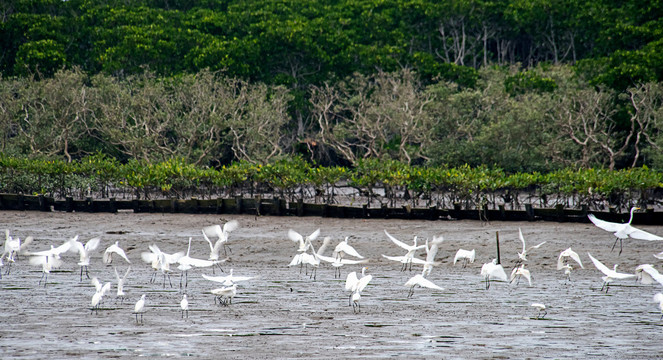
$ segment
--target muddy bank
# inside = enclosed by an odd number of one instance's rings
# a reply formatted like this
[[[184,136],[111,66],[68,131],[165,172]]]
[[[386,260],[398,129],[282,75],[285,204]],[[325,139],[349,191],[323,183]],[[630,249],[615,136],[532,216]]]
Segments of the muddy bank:
[[[42,269],[30,265],[23,256],[0,281],[0,352],[4,357],[29,359],[82,357],[129,358],[140,356],[218,358],[384,358],[389,357],[440,358],[653,358],[661,355],[663,331],[660,311],[652,299],[662,286],[636,284],[634,280],[616,281],[607,294],[600,291],[602,274],[590,263],[587,251],[610,267],[618,262],[620,271],[632,272],[638,264],[651,263],[661,270],[660,261],[651,255],[663,251],[663,242],[625,241],[622,255],[610,250],[614,237],[590,224],[527,222],[427,221],[236,216],[232,215],[47,213],[0,211],[0,229],[10,229],[14,237],[34,236],[31,251],[45,250],[77,234],[84,240],[101,235],[101,247],[92,256],[90,275],[114,283],[98,314],[92,314],[88,306],[95,289],[87,280],[79,281],[78,255],[67,253],[63,267],[49,275],[47,287],[38,287]],[[241,226],[230,235],[230,261],[223,265],[224,270],[256,278],[241,284],[231,306],[217,306],[209,290],[219,286],[202,278],[201,274],[212,274],[211,269],[190,270],[187,291],[191,309],[188,319],[182,319],[180,311],[179,271],[171,275],[172,286],[161,275],[151,284],[152,269],[139,258],[152,242],[167,252],[185,251],[189,237],[193,237],[191,257],[207,258],[210,249],[200,233],[201,227],[237,219]],[[360,313],[354,314],[344,290],[344,280],[335,279],[332,266],[320,266],[315,282],[301,269],[287,267],[298,246],[286,237],[290,227],[305,235],[320,227],[321,237],[332,236],[334,245],[347,235],[358,252],[371,259],[367,268],[373,279],[362,295]],[[445,238],[437,258],[439,264],[428,278],[445,290],[416,289],[410,300],[403,284],[422,267],[415,267],[412,272],[400,272],[400,264],[384,259],[381,255],[403,255],[403,251],[386,238],[383,229],[409,244],[414,234],[423,239],[441,235]],[[519,226],[529,243],[547,242],[529,254],[527,267],[532,273],[532,285],[495,283],[487,291],[479,275],[481,265],[495,257],[495,232],[500,231],[502,262],[509,272],[520,250]],[[132,269],[125,286],[127,301],[115,302],[115,275],[112,266],[102,265],[101,252],[116,240],[128,252]],[[580,254],[585,268],[572,271],[570,282],[556,267],[558,253],[570,246]],[[478,259],[466,268],[452,264],[457,249],[476,249]],[[140,295],[147,294],[147,309],[143,325],[137,325],[132,310]],[[537,320],[538,311],[529,305],[535,301],[548,305],[545,319]],[[360,265],[342,267],[343,279],[349,271],[361,271]],[[652,233],[663,234],[662,226],[641,226]],[[122,274],[129,265],[116,259],[113,264]]]

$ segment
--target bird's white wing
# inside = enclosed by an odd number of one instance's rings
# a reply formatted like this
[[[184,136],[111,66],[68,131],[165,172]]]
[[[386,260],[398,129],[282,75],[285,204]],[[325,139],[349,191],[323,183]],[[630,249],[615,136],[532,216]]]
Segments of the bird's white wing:
[[[439,250],[438,243],[433,242],[427,254],[426,258],[426,262],[429,263],[433,263],[435,260],[436,255]]]
[[[101,294],[104,295],[109,291],[111,290],[111,286],[112,286],[110,282],[108,282],[104,284],[104,285],[101,289]]]
[[[384,231],[385,233],[388,237],[393,242],[400,247],[407,250],[410,250],[411,246],[408,245],[400,241],[391,235],[385,230]],[[425,247],[425,245],[422,246]]]
[[[288,237],[294,242],[303,242],[304,240],[302,235],[295,231],[291,229],[289,229],[288,232]]]
[[[525,253],[526,251],[526,245],[525,240],[522,233],[521,228],[519,228],[519,238],[522,243],[522,252]]]
[[[342,251],[347,254],[361,259],[365,258],[357,252],[354,248],[345,242],[340,242],[335,249],[335,252],[339,252]]]
[[[224,233],[228,233],[233,231],[239,227],[239,224],[237,220],[233,220],[226,222],[223,227],[223,231]]]
[[[27,236],[23,241],[20,246],[19,251],[20,254],[24,254],[26,252],[27,248],[28,245],[32,242],[34,238],[31,236]]]
[[[69,240],[71,242],[69,251],[70,250],[72,252],[81,254],[85,252],[85,246],[80,242],[75,239],[77,238],[73,238]]]
[[[654,295],[653,300],[656,302],[663,303],[663,293],[658,293]]]
[[[589,252],[588,255],[590,259],[598,270],[599,270],[606,275],[608,275],[612,273],[613,271],[606,266],[597,259],[593,257]]]
[[[357,277],[357,273],[356,272],[352,272],[347,275],[346,280],[345,289],[348,290],[348,291],[353,289],[359,281]]]
[[[157,255],[153,252],[142,252],[141,255],[142,260],[147,263],[151,263],[154,262],[157,257]]]
[[[96,276],[91,279],[91,284],[94,285],[95,288],[97,292],[100,292],[101,288],[102,290],[102,285]]]
[[[529,248],[528,251],[534,249],[536,249],[545,244],[548,241],[544,241],[536,245]]]
[[[372,279],[372,275],[368,275],[364,276],[358,281],[357,290],[359,292],[363,291],[363,290],[368,284]]]
[[[116,253],[124,259],[127,263],[131,263],[129,259],[123,249],[122,249],[118,247],[116,251]]]
[[[624,225],[624,224],[605,221],[597,218],[592,214],[588,214],[588,217],[593,224],[600,228],[610,232],[616,232],[620,230]]]
[[[255,277],[243,276],[233,276],[231,279],[233,283],[235,283],[241,281],[245,281],[253,279]]]
[[[382,256],[387,259],[390,260],[395,261],[402,262],[406,260],[406,257],[404,256],[388,256],[383,254]]]
[[[320,234],[320,229],[318,229],[316,230],[308,236],[308,240],[310,241],[314,241]]]
[[[415,285],[420,285],[418,286],[434,289],[440,290],[444,290],[443,288],[435,284],[429,280],[424,278],[422,275],[418,274],[409,280],[405,285],[407,287],[411,287]]]
[[[127,277],[131,270],[131,267],[128,267],[123,277],[122,276],[122,281],[125,281]]]
[[[612,272],[614,273],[609,276],[616,279],[624,279],[631,278],[637,276],[634,274],[622,273],[616,272]]]
[[[55,255],[59,255],[69,250],[72,245],[68,240],[61,245],[52,249],[52,253]]]
[[[85,246],[84,246],[87,251],[93,251],[97,249],[100,243],[100,237],[95,237],[86,242]]]
[[[627,229],[627,234],[632,238],[641,240],[645,240],[654,241],[663,240],[663,237],[658,236],[645,231],[641,230],[629,225]]]
[[[164,253],[166,261],[171,264],[177,263],[180,258],[184,257],[184,252],[176,252],[178,253],[168,254]]]
[[[570,251],[568,256],[572,259],[577,263],[581,266],[580,267],[584,269],[584,267],[579,256],[576,252],[572,251]]]
[[[490,280],[496,280],[507,281],[507,276],[502,265],[495,265],[490,271],[488,275]]]
[[[121,279],[117,270],[116,267],[113,267],[116,278],[116,280],[118,283],[121,282]]]
[[[191,265],[195,267],[209,267],[214,265],[219,261],[215,261],[200,259],[192,258],[188,258],[189,265]]]
[[[288,265],[289,266],[294,266],[298,265],[302,263],[302,257],[303,253],[299,253],[301,254],[296,254]]]
[[[202,277],[207,280],[216,282],[223,283],[227,281],[228,280],[228,276],[209,276],[205,274],[202,274]]]
[[[318,254],[314,255],[319,259],[326,262],[331,263],[332,263],[336,262],[336,258],[326,256]]]
[[[222,230],[221,226],[217,224],[218,225],[213,225],[205,227],[202,229],[203,233],[207,235],[208,236],[212,236],[221,237],[222,235]]]
[[[202,230],[202,234],[204,238],[208,243],[210,247],[210,251],[213,252],[214,250],[214,245],[206,234],[204,230]]]
[[[351,265],[366,263],[370,260],[366,259],[358,260],[346,259],[344,258],[340,260],[340,264]]]

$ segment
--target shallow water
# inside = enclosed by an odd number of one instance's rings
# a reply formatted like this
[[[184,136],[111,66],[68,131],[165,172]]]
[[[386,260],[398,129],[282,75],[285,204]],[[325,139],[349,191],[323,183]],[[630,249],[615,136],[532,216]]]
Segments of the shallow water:
[[[101,235],[103,243],[93,256],[89,274],[114,284],[97,314],[90,311],[89,302],[95,290],[88,280],[79,281],[78,254],[66,253],[63,267],[49,275],[47,287],[38,286],[42,271],[30,265],[24,255],[0,281],[0,352],[3,358],[35,359],[84,357],[105,358],[163,357],[234,358],[432,358],[601,358],[638,359],[659,357],[663,349],[663,320],[652,295],[662,290],[660,285],[639,285],[634,280],[616,281],[607,293],[601,292],[602,276],[587,257],[587,251],[609,267],[619,262],[618,270],[631,273],[638,264],[651,263],[661,270],[660,262],[651,255],[663,251],[663,242],[625,241],[622,255],[611,251],[613,236],[589,224],[452,221],[357,220],[316,218],[123,213],[105,214],[14,212],[0,212],[0,229],[8,228],[15,237],[35,236],[29,250],[40,251],[78,234],[83,241]],[[210,251],[199,230],[204,226],[236,219],[242,226],[230,235],[231,261],[222,267],[255,279],[241,283],[231,306],[217,306],[209,290],[220,286],[199,276],[213,273],[210,269],[190,270],[187,291],[191,308],[188,319],[181,319],[179,273],[171,275],[172,286],[159,274],[151,284],[152,269],[140,260],[140,253],[154,242],[165,252],[185,251],[189,236],[193,237],[191,257],[206,258]],[[348,271],[361,271],[360,265],[342,267],[342,280],[334,279],[334,268],[321,265],[314,282],[303,269],[287,267],[298,246],[286,238],[289,227],[305,235],[321,227],[321,237],[313,244],[318,247],[323,236],[332,236],[332,247],[346,235],[353,235],[349,243],[370,260],[367,266],[374,279],[361,295],[361,313],[354,314],[343,284]],[[405,253],[385,237],[383,229],[409,244],[414,234],[423,239],[438,235],[444,236],[437,259],[440,263],[428,278],[445,290],[416,289],[410,300],[403,284],[419,270],[400,272],[400,265],[380,257]],[[500,233],[502,262],[509,273],[521,246],[517,236],[519,226],[529,243],[548,242],[528,255],[533,285],[493,282],[487,291],[479,275],[481,265],[495,257],[495,231]],[[116,302],[114,267],[101,264],[102,249],[118,240],[132,261],[132,270],[125,285],[127,301]],[[585,269],[574,270],[569,281],[556,268],[557,254],[570,246],[581,255]],[[477,249],[477,261],[466,268],[451,263],[458,248]],[[147,295],[147,309],[142,324],[137,324],[132,308],[142,293]],[[547,304],[547,316],[537,320],[538,310],[529,305],[535,301]],[[129,265],[117,259],[114,264],[122,274]],[[663,227],[642,227],[651,232],[663,235]]]

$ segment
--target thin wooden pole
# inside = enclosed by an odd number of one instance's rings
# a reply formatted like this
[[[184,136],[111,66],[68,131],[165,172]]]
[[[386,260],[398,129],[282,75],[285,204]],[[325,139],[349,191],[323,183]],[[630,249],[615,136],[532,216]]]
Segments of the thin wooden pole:
[[[500,248],[499,237],[499,233],[500,232],[496,231],[496,240],[497,258],[497,264],[501,264],[500,255]]]

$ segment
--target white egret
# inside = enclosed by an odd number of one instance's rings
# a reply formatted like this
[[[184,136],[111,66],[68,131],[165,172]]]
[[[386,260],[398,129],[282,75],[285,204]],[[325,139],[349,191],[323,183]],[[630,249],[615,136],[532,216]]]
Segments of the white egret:
[[[316,230],[308,236],[304,237],[296,231],[289,229],[288,234],[289,239],[294,242],[298,243],[298,252],[305,252],[312,246],[311,242],[318,238],[320,233],[320,229]]]
[[[33,241],[33,237],[31,236],[26,237],[22,243],[20,238],[18,237],[14,239],[10,234],[10,231],[7,229],[5,230],[6,238],[4,245],[4,249],[2,255],[0,255],[0,260],[3,256],[8,260],[8,265],[6,275],[10,272],[12,263],[14,263],[17,258],[19,254],[23,254],[29,244]]]
[[[427,252],[426,258],[423,264],[423,272],[427,277],[431,273],[434,266],[438,264],[435,259],[439,250],[439,246],[444,240],[442,236],[438,237],[434,236],[432,242],[430,242],[430,247],[427,239],[425,246],[426,254]]]
[[[182,317],[183,319],[186,312],[186,318],[188,318],[189,307],[189,303],[186,294],[184,294],[180,303],[180,305],[182,313]]]
[[[134,313],[136,317],[136,322],[139,323],[143,323],[143,315],[146,310],[145,305],[146,298],[146,294],[143,294],[140,299],[136,302],[134,309]],[[140,314],[140,322],[139,322],[138,317]]]
[[[356,272],[350,273],[346,279],[345,289],[351,291],[350,301],[353,308],[354,313],[360,312],[360,305],[361,293],[363,290],[372,279],[372,275],[365,275],[365,271],[368,267],[362,267],[362,278],[357,278]]]
[[[417,250],[423,249],[427,245],[421,245],[417,246],[417,236],[415,236],[413,241],[413,245],[408,245],[400,241],[388,233],[385,228],[384,232],[390,240],[400,247],[406,250],[406,254],[401,257],[399,261],[403,264],[401,271],[406,271],[409,264],[410,270],[411,270],[413,259]],[[396,259],[398,257],[389,257],[384,255],[382,256],[386,258],[392,260]]]
[[[483,264],[481,271],[481,275],[486,283],[486,289],[489,289],[490,285],[490,281],[500,281],[507,282],[507,276],[504,269],[502,265],[497,263],[497,259],[493,259],[491,262]]]
[[[190,236],[186,254],[178,258],[176,262],[179,264],[178,269],[182,271],[180,278],[180,288],[182,288],[182,277],[186,278],[185,279],[185,288],[189,287],[188,286],[188,270],[195,268],[204,268],[213,266],[228,260],[228,258],[221,260],[209,260],[199,259],[193,258],[189,256],[191,247],[192,238]]]
[[[418,274],[410,278],[404,285],[404,286],[409,288],[407,298],[412,297],[414,290],[415,286],[423,287],[433,289],[440,290],[444,290],[443,288],[435,284],[429,280],[425,278],[426,270],[422,270],[422,274]]]
[[[349,305],[353,305],[353,310],[360,310],[359,304],[360,294],[367,285],[372,279],[372,275],[366,275],[365,272],[367,269],[367,267],[362,267],[361,278],[358,278],[356,272],[350,272],[346,278],[345,289],[350,292],[349,301]]]
[[[361,259],[365,258],[357,252],[352,246],[348,244],[349,236],[346,236],[345,239],[338,244],[337,245],[334,250],[334,257],[340,258],[344,258],[346,254],[360,259]]]
[[[179,252],[171,254],[166,253],[160,250],[156,243],[148,246],[150,252],[145,252],[141,253],[141,258],[146,262],[150,263],[152,267],[155,271],[150,282],[154,282],[156,274],[156,271],[161,271],[163,275],[163,286],[165,289],[165,279],[168,277],[171,288],[172,284],[170,277],[171,270],[170,265],[177,263],[180,258],[184,256],[184,252]]]
[[[663,285],[663,275],[658,272],[651,264],[643,264],[636,267],[635,272],[636,277],[636,281],[640,281],[641,283],[646,285],[651,284],[655,281],[661,285]]]
[[[518,279],[517,284],[519,283],[521,277],[523,277],[528,280],[529,286],[532,286],[531,280],[531,276],[530,271],[524,268],[525,264],[521,264],[521,265],[513,269],[511,275],[510,279],[510,283],[513,283],[514,280]]]
[[[453,264],[455,265],[457,261],[462,260],[463,262],[462,268],[466,267],[468,263],[473,263],[475,259],[476,253],[474,249],[470,251],[469,250],[459,249],[455,255]]]
[[[632,207],[630,211],[630,217],[628,223],[620,223],[610,222],[598,219],[594,214],[588,214],[588,217],[593,224],[602,229],[613,233],[616,237],[615,243],[613,244],[612,251],[615,247],[618,240],[620,244],[620,250],[619,254],[621,254],[623,249],[622,244],[622,240],[630,237],[630,238],[642,240],[655,241],[663,240],[663,237],[658,236],[636,228],[631,225],[634,215],[635,210],[640,210],[640,207]]]
[[[215,304],[218,299],[219,304],[225,306],[232,304],[232,300],[236,294],[237,290],[237,286],[238,285],[234,284],[230,286],[225,286],[221,288],[213,289],[210,291],[215,297]]]
[[[613,280],[618,279],[625,279],[637,276],[634,274],[629,274],[616,272],[618,264],[614,264],[614,269],[610,269],[598,260],[588,253],[588,255],[594,264],[596,268],[602,272],[606,276],[602,277],[603,281],[604,281],[601,290],[602,291],[604,287],[607,293],[609,289],[609,285]]]
[[[578,254],[570,248],[568,248],[563,251],[560,254],[558,258],[557,265],[557,270],[561,270],[564,266],[565,262],[568,258],[570,258],[580,265],[580,267],[584,269],[584,267]]]
[[[60,267],[63,263],[59,255],[67,251],[68,251],[71,246],[71,242],[67,241],[57,247],[51,245],[51,249],[35,252],[28,253],[31,257],[28,262],[34,266],[42,266],[42,277],[40,278],[39,285],[40,285],[43,278],[44,282],[44,287],[46,286],[49,272],[52,270]]]
[[[237,276],[233,275],[233,269],[230,269],[229,275],[225,276],[209,276],[205,274],[201,276],[207,280],[220,283],[225,286],[231,286],[241,281],[245,281],[253,279],[255,277],[243,276]]]
[[[530,250],[536,249],[546,243],[546,241],[540,243],[534,246],[532,246],[528,248],[526,246],[526,242],[522,233],[521,229],[519,227],[519,238],[522,243],[522,252],[519,252],[518,255],[519,259],[518,263],[520,263],[524,261],[527,261],[527,255]]]
[[[111,283],[107,282],[103,286],[99,280],[95,277],[91,279],[91,283],[95,286],[95,293],[92,297],[91,302],[91,311],[94,312],[96,311],[98,314],[98,310],[103,297],[111,288]]]
[[[123,277],[120,277],[116,267],[114,267],[114,272],[116,277],[117,283],[117,287],[116,300],[118,297],[121,301],[122,304],[124,300],[126,296],[126,295],[123,289],[126,279],[128,275],[131,270],[131,267],[127,268],[127,269]]]
[[[71,245],[70,251],[79,253],[79,261],[78,265],[81,267],[80,278],[81,282],[84,269],[87,277],[89,279],[88,269],[90,262],[90,253],[95,250],[96,250],[100,243],[100,237],[96,237],[89,240],[84,244],[78,241],[78,234],[74,238],[70,239]]]
[[[654,302],[657,302],[660,310],[662,313],[661,320],[663,320],[663,293],[656,293],[653,298]]]
[[[367,259],[357,260],[335,257],[330,257],[317,254],[317,258],[331,264],[330,265],[335,268],[334,278],[341,278],[341,267],[344,265],[351,265],[367,263],[369,260]]]
[[[205,239],[209,244],[210,248],[210,255],[209,260],[219,260],[219,255],[220,249],[223,245],[224,253],[227,257],[227,249],[232,253],[231,249],[227,244],[229,240],[228,239],[229,233],[233,231],[239,227],[239,223],[235,220],[232,220],[225,223],[222,228],[219,224],[216,225],[208,226],[202,229],[202,232]],[[216,237],[217,239],[213,245],[209,237]]]
[[[116,254],[124,259],[127,263],[131,263],[127,256],[125,252],[119,245],[119,241],[116,241],[115,243],[111,245],[107,248],[106,249],[103,255],[103,261],[106,265],[111,264],[113,259],[113,255]]]
[[[543,319],[547,313],[545,304],[540,303],[532,303],[531,306],[537,308],[538,310],[537,319]]]

